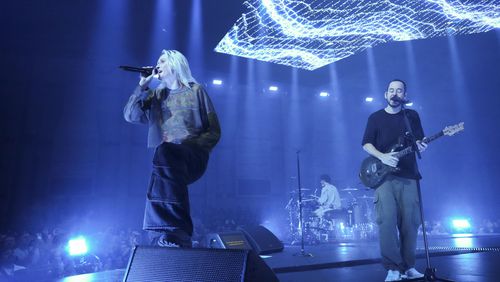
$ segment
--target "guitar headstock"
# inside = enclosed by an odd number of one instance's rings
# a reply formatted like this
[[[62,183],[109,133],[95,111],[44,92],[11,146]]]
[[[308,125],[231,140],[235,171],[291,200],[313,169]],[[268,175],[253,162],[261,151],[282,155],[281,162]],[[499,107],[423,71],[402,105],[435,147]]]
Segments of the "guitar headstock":
[[[443,134],[448,136],[452,136],[459,132],[464,130],[464,122],[460,122],[460,123],[454,125],[448,126],[446,126],[443,130]]]

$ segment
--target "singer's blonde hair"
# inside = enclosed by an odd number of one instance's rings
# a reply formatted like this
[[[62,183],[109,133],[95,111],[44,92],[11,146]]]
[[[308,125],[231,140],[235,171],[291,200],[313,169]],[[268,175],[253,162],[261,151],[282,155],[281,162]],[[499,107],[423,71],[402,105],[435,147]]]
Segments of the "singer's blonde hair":
[[[162,50],[161,57],[165,58],[165,60],[176,76],[177,80],[186,87],[190,87],[189,83],[198,83],[192,75],[190,68],[187,60],[183,54],[176,50]]]

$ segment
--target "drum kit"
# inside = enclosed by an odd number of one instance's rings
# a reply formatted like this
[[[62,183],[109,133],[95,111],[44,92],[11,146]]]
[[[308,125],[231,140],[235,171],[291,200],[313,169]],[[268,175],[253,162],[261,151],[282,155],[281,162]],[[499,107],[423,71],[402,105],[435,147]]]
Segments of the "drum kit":
[[[323,213],[314,212],[319,208],[318,197],[315,193],[311,193],[311,189],[302,188],[302,213],[304,232],[304,241],[308,244],[314,244],[343,241],[348,240],[364,240],[376,238],[377,228],[376,230],[373,190],[348,187],[339,190],[342,207],[341,209],[333,209],[327,210]],[[290,198],[285,208],[287,210],[290,235],[290,242],[294,244],[300,241],[300,227],[299,212],[300,204],[298,198],[298,192],[295,191],[290,193]]]

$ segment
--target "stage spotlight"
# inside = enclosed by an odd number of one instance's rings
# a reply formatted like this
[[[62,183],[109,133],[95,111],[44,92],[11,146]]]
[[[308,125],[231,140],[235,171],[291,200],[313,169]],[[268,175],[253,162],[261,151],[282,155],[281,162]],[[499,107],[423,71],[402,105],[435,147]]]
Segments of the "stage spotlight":
[[[276,86],[270,86],[269,89],[269,91],[274,91],[274,92],[278,91],[278,87]]]
[[[471,231],[471,225],[468,219],[454,219],[451,221],[452,233],[456,234],[457,233],[470,233]]]
[[[404,105],[411,107],[412,105],[413,107],[413,102],[411,102]]]
[[[84,255],[88,252],[88,248],[86,240],[83,236],[82,236],[75,238],[71,239],[68,241],[67,250],[69,255],[72,256]]]
[[[373,101],[373,97],[366,97],[365,100],[367,102],[372,102]]]
[[[471,226],[468,220],[466,219],[456,219],[452,220],[453,227],[458,229],[469,228]]]
[[[323,92],[325,91],[319,93],[320,98],[321,97],[327,97],[331,95],[327,92]]]
[[[216,79],[215,79],[212,81],[213,85],[222,85],[223,84],[222,80]]]

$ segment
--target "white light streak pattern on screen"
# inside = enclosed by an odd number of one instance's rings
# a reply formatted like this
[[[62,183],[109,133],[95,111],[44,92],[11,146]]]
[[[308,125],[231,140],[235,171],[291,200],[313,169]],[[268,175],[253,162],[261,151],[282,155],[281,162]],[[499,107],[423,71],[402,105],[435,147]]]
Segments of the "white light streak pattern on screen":
[[[500,27],[500,0],[391,0],[380,1],[360,0],[250,0],[243,3],[248,8],[214,49],[218,52],[311,70],[327,65],[379,44],[394,41],[402,41],[442,36],[468,34],[484,32]]]

